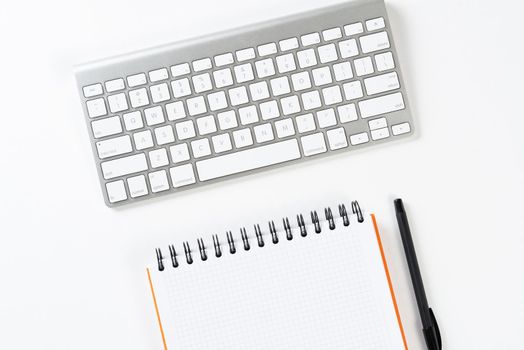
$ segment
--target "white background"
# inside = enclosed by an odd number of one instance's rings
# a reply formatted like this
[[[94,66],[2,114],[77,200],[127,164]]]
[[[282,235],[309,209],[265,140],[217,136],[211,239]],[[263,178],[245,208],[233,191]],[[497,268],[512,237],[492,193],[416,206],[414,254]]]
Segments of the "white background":
[[[441,326],[445,349],[524,349],[524,257],[523,187],[524,173],[524,94],[523,3],[517,0],[495,1],[442,0],[438,1],[388,0],[388,8],[407,87],[420,136],[408,141],[277,170],[122,209],[108,209],[103,203],[73,75],[74,64],[319,7],[317,0],[218,1],[52,1],[6,2],[0,13],[1,178],[0,203],[0,349],[161,349],[161,343],[145,275],[145,264],[153,255],[153,247],[213,233],[274,217],[354,199],[377,214],[410,348],[424,349],[419,320],[391,202],[397,195],[405,199],[429,299]]]

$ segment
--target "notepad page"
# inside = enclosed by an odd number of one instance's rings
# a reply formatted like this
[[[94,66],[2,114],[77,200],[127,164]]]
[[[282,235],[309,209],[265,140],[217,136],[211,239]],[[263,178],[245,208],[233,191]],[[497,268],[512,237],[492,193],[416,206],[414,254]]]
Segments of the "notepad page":
[[[224,255],[219,258],[211,256],[204,263],[198,258],[198,250],[192,253],[197,257],[192,265],[183,264],[175,269],[168,264],[163,272],[151,268],[151,277],[168,350],[211,349],[245,350],[290,349],[367,349],[394,350],[405,349],[371,216],[365,216],[365,223],[357,223],[356,217],[351,217],[351,224],[346,228],[340,219],[336,219],[336,229],[330,231],[326,223],[322,223],[322,233],[316,234],[313,226],[307,226],[307,237],[301,237],[297,228],[293,230],[294,238],[290,241],[286,241],[284,233],[279,233],[280,243],[272,244],[270,234],[264,235],[265,247],[258,247],[254,233],[250,235],[251,249],[244,252],[241,240],[236,241],[237,254],[230,254],[225,239],[222,243]],[[214,252],[212,245],[207,252]]]

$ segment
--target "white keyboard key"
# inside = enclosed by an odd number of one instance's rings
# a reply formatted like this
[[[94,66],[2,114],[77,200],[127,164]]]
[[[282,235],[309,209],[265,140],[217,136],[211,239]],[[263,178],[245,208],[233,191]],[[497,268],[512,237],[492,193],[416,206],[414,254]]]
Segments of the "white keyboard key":
[[[159,170],[161,171],[152,172],[148,174],[149,180],[151,187],[152,192],[155,193],[165,191],[169,189],[169,185],[166,172],[165,170]]]
[[[339,46],[340,52],[342,58],[347,58],[357,56],[359,53],[357,44],[355,39],[351,39],[339,42]]]
[[[143,171],[148,169],[148,167],[145,154],[141,153],[141,154],[132,155],[127,157],[120,158],[102,163],[101,162],[101,167],[104,179],[109,180],[118,177],[123,176],[134,173]]]
[[[148,126],[152,126],[160,124],[165,122],[163,111],[161,107],[162,106],[154,106],[156,107],[149,108],[144,110],[145,118],[146,118],[146,122]]]
[[[134,144],[135,142],[135,147],[137,150],[141,150],[153,147],[154,145],[152,135],[150,130],[143,130],[145,131],[138,132],[134,134],[133,133]]]
[[[403,134],[408,133],[411,131],[409,123],[405,122],[407,123],[403,123],[395,125],[392,126],[392,131],[395,136]]]
[[[151,82],[156,82],[168,79],[169,77],[168,72],[166,68],[163,68],[155,70],[149,72],[149,77]]]
[[[395,68],[395,65],[392,53],[390,52],[385,52],[387,53],[378,54],[374,56],[377,69],[379,72],[392,69]]]
[[[109,157],[121,155],[132,151],[131,138],[127,135],[122,136],[97,142],[96,144],[98,155],[100,159],[104,159]]]
[[[234,67],[235,76],[238,83],[241,83],[253,80],[254,79],[254,75],[251,63],[248,63],[237,66]]]
[[[290,87],[288,78],[285,76],[277,78],[271,80],[270,82],[272,91],[274,96],[278,96],[290,93]]]
[[[218,55],[214,57],[215,65],[218,67],[226,65],[232,64],[234,61],[232,53],[226,53],[224,54]]]
[[[216,153],[220,153],[228,151],[232,149],[231,139],[230,138],[229,134],[225,133],[223,134],[217,135],[212,137],[212,141],[214,150]]]
[[[122,201],[127,199],[128,198],[126,193],[125,186],[123,180],[119,180],[117,181],[111,182],[106,184],[106,188],[109,200],[109,202],[114,203]]]
[[[308,50],[299,51],[297,52],[297,56],[299,63],[300,68],[305,68],[317,65],[317,61],[315,53],[313,49],[306,49]]]
[[[318,33],[312,33],[308,34],[301,36],[301,41],[303,46],[307,46],[316,44],[320,43],[320,37]]]
[[[117,91],[125,89],[125,85],[124,80],[125,79],[120,78],[116,79],[105,82],[105,86],[108,93]]]
[[[266,59],[262,60],[255,63],[256,68],[258,77],[261,79],[270,76],[275,75],[275,70],[274,66],[273,61],[270,57]]]
[[[369,137],[366,131],[362,133],[356,134],[350,136],[350,141],[353,146],[369,142]]]
[[[172,121],[182,119],[186,117],[186,113],[183,102],[181,101],[177,101],[165,105],[165,107],[167,114],[168,120]]]
[[[235,112],[234,110],[230,110],[222,113],[220,113],[217,115],[219,123],[220,128],[221,130],[225,130],[237,127],[238,125]]]
[[[346,35],[349,36],[356,35],[362,33],[363,33],[363,27],[362,23],[358,22],[359,23],[355,23],[344,26],[344,30]]]
[[[211,154],[211,151],[209,141],[207,138],[202,139],[196,140],[191,142],[191,146],[194,158],[200,158]]]
[[[296,37],[292,37],[292,38],[281,40],[279,43],[281,51],[285,51],[292,50],[298,48],[299,44],[298,45],[298,40]]]
[[[171,73],[174,78],[184,75],[189,74],[190,72],[190,67],[188,63],[184,63],[176,65],[175,65],[171,67]]]
[[[327,150],[325,141],[322,133],[317,133],[301,137],[301,142],[303,151],[305,156],[310,156],[326,152]]]
[[[178,163],[189,160],[190,156],[188,146],[186,143],[181,143],[183,144],[178,144],[170,147],[170,151],[171,157],[173,163]]]
[[[143,196],[149,194],[149,193],[144,175],[140,175],[132,177],[131,177],[127,179],[127,182],[129,190],[130,196],[133,198],[135,198]]]
[[[246,125],[258,122],[259,120],[257,110],[255,106],[247,106],[249,107],[240,108],[238,111],[240,119],[242,125]]]
[[[215,81],[216,88],[220,88],[232,85],[233,83],[233,79],[230,68],[226,68],[224,69],[213,72],[213,76]]]
[[[158,145],[163,145],[174,142],[175,140],[174,133],[173,129],[171,125],[164,125],[166,126],[159,127],[154,129],[155,137]]]
[[[345,95],[346,100],[350,100],[357,99],[363,97],[363,93],[362,88],[360,81],[354,81],[347,83],[343,84],[343,87]]]
[[[247,103],[249,101],[246,89],[244,86],[240,86],[235,88],[228,90],[228,92],[232,106],[236,106]]]
[[[308,114],[297,116],[295,119],[299,133],[303,133],[312,131],[316,129],[316,127],[314,119],[313,114],[309,113]]]
[[[356,71],[357,76],[361,76],[370,74],[374,73],[374,70],[372,62],[371,57],[365,57],[358,59],[354,60],[355,71]]]
[[[211,111],[215,111],[223,109],[228,107],[227,100],[224,91],[217,91],[219,92],[212,93],[207,96],[209,107]]]
[[[372,95],[380,93],[387,91],[398,89],[400,85],[396,71],[391,73],[388,73],[381,75],[368,78],[364,80],[364,84],[368,95]]]
[[[370,130],[373,130],[387,127],[387,122],[386,118],[382,117],[382,118],[375,119],[373,120],[369,120],[369,122],[368,122]]]
[[[374,130],[371,131],[371,136],[374,141],[386,138],[390,136],[388,128],[386,128],[388,127]]]
[[[358,115],[357,113],[355,104],[351,103],[353,104],[348,104],[339,106],[338,105],[337,110],[339,117],[341,123],[345,123],[353,121],[358,120]]]
[[[149,156],[150,162],[152,168],[156,168],[168,165],[170,163],[169,162],[166,149],[162,148],[161,149],[157,149],[149,152]]]
[[[314,90],[303,94],[301,95],[303,106],[306,111],[320,107],[321,105],[320,95],[318,91]]]
[[[183,140],[195,137],[196,135],[194,127],[193,121],[189,120],[187,121],[186,121],[175,124],[176,132],[179,140]]]
[[[289,137],[290,136],[295,135],[295,129],[291,118],[287,118],[287,119],[280,120],[276,122],[275,123],[275,127],[277,134],[278,137],[281,138]]]
[[[88,98],[103,94],[102,84],[98,83],[96,84],[95,84],[83,87],[83,91],[84,97]]]
[[[250,94],[253,101],[257,101],[268,98],[270,96],[267,84],[265,81],[263,81],[249,85]]]
[[[153,103],[157,103],[169,100],[171,98],[169,90],[168,85],[167,83],[164,83],[160,84],[154,85],[150,87],[151,96]]]
[[[314,82],[316,86],[320,86],[328,84],[330,84],[332,81],[331,73],[330,72],[329,67],[323,67],[312,70],[313,78]]]
[[[90,118],[94,118],[106,115],[107,111],[104,99],[102,98],[98,98],[98,99],[87,101],[86,104],[88,112],[88,114]]]
[[[175,98],[178,98],[186,96],[191,95],[191,90],[188,78],[182,78],[184,79],[180,79],[172,81],[171,83],[173,94]]]
[[[233,136],[236,148],[240,148],[249,146],[253,144],[252,136],[249,128],[244,129],[238,130],[233,132]]]
[[[334,108],[329,108],[331,109],[322,110],[317,112],[316,114],[319,127],[320,128],[325,128],[336,125],[337,121],[335,115]]]
[[[340,127],[342,128],[339,128],[327,131],[327,135],[329,146],[331,150],[335,150],[343,148],[348,147],[348,144],[346,134],[344,128]]]
[[[188,109],[188,110],[190,116],[194,116],[202,114],[207,112],[207,109],[204,98],[203,96],[198,96],[196,97],[187,99],[186,102]]]
[[[360,37],[360,42],[363,54],[366,54],[372,52],[389,48],[390,46],[389,40],[387,32],[383,31],[378,33]]]
[[[149,99],[146,88],[140,88],[142,89],[134,90],[129,92],[130,102],[131,100],[131,106],[134,108],[145,106],[149,104]]]
[[[254,127],[255,138],[257,142],[258,143],[262,143],[270,141],[274,139],[273,131],[270,123],[266,123],[266,124],[259,125]]]
[[[108,101],[111,113],[117,113],[128,109],[128,105],[126,97],[127,96],[123,93],[122,93],[114,95],[108,96]]]
[[[293,89],[296,91],[300,91],[302,90],[311,88],[311,83],[309,75],[307,71],[291,75],[293,85]]]
[[[299,101],[297,96],[293,95],[285,98],[280,99],[283,114],[287,116],[291,114],[300,112],[300,106]]]
[[[198,129],[200,135],[205,135],[216,132],[218,130],[217,129],[215,121],[213,114],[208,116],[199,118],[196,120]]]
[[[211,90],[212,89],[212,85],[211,80],[209,73],[205,73],[203,74],[197,75],[192,77],[193,85],[196,93],[199,93]]]
[[[277,48],[275,43],[270,43],[262,45],[261,45],[257,47],[259,55],[260,56],[264,56],[271,55],[277,53]]]
[[[267,120],[276,118],[280,116],[280,114],[277,103],[277,102],[273,100],[271,101],[265,102],[260,104],[259,106],[261,114],[261,116],[263,120]]]
[[[134,111],[129,113],[123,114],[123,116],[125,127],[127,131],[131,131],[142,128],[144,126],[142,118],[140,111]]]
[[[196,164],[198,175],[201,181],[205,181],[221,177],[280,163],[300,158],[300,153],[296,139],[292,139],[239,152],[232,153],[225,155],[197,162]]]
[[[147,81],[145,73],[140,73],[135,75],[129,76],[127,78],[128,86],[131,87],[135,87],[141,85],[143,85],[147,83]]]
[[[337,52],[335,46],[335,44],[329,44],[322,46],[318,47],[318,51],[319,57],[321,63],[326,63],[336,61],[338,58]]]
[[[385,26],[385,22],[383,17],[381,17],[372,19],[366,21],[366,28],[368,31],[372,31],[384,28]]]
[[[255,58],[255,52],[253,48],[247,48],[245,49],[244,49],[236,51],[237,60],[240,62],[251,59]]]
[[[196,181],[192,165],[190,164],[170,168],[170,174],[173,187],[177,188],[195,183]]]
[[[212,63],[210,58],[204,58],[192,62],[192,65],[195,72],[203,71],[204,70],[211,69],[212,67]]]
[[[284,55],[278,56],[276,57],[277,65],[277,66],[279,73],[285,73],[291,71],[296,70],[296,65],[295,60],[293,54],[289,53]]]
[[[324,41],[329,41],[338,39],[342,37],[342,34],[340,28],[333,28],[322,31],[322,34]]]
[[[114,135],[122,132],[122,126],[120,120],[118,116],[102,119],[91,122],[92,131],[95,138],[101,138],[107,136]]]
[[[342,81],[353,78],[353,74],[350,63],[348,62],[340,62],[342,63],[335,64],[334,63],[333,68],[335,76],[335,80],[338,81]]]
[[[403,98],[401,92],[391,94],[359,102],[359,107],[361,114],[362,118],[366,118],[387,113],[404,109],[405,107]]]

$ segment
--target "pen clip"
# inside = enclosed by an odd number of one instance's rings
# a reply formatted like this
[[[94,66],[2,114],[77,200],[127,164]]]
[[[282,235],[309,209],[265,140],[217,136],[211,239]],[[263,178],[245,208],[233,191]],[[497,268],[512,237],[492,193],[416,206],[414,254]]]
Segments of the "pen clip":
[[[424,328],[423,331],[426,343],[429,350],[442,350],[442,343],[440,331],[433,310],[429,307],[429,312],[431,320],[432,325],[428,328]]]

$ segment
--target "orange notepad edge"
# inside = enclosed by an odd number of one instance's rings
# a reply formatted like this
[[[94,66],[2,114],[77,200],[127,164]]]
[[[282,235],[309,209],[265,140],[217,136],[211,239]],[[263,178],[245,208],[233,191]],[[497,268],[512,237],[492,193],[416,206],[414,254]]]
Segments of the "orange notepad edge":
[[[164,347],[165,350],[167,350],[167,345],[165,337],[165,335],[162,324],[159,311],[155,293],[153,285],[149,268],[146,268],[150,287],[153,298],[154,305],[160,330]]]
[[[371,214],[372,220],[376,235],[377,241],[380,251],[389,287],[398,323],[402,337],[405,349],[408,350],[407,342],[405,334],[401,320],[400,314],[393,287],[388,267],[383,247],[375,216],[374,214]]]

